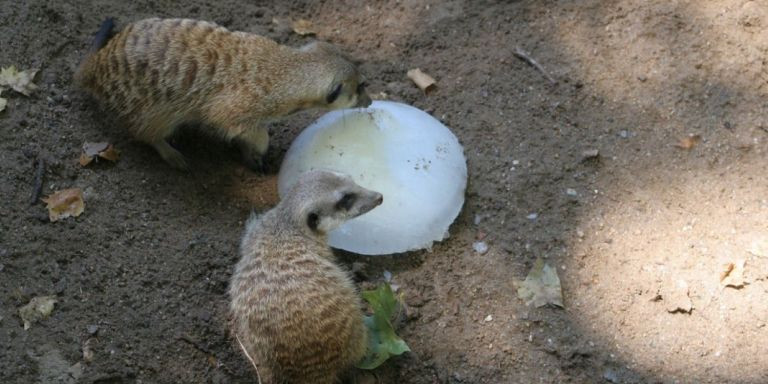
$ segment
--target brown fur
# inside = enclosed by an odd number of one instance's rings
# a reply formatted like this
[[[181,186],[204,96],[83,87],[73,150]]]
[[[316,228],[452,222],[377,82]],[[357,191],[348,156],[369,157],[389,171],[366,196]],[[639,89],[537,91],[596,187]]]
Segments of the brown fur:
[[[228,140],[235,140],[243,150],[244,160],[250,165],[257,166],[268,147],[268,132],[262,123],[304,109],[317,107],[331,109],[369,105],[370,100],[363,88],[363,81],[355,65],[328,43],[312,43],[300,49],[283,46],[267,38],[242,32],[232,32],[213,23],[188,19],[166,19],[152,18],[130,24],[85,59],[75,76],[80,86],[89,91],[127,122],[136,137],[153,145],[167,162],[178,168],[186,168],[184,157],[165,141],[181,123],[192,121],[200,122],[213,128],[216,134]],[[332,104],[327,102],[328,95],[341,83],[340,95]]]
[[[263,384],[287,383],[296,384],[329,384],[335,382],[338,375],[362,359],[366,351],[367,339],[359,297],[347,273],[337,266],[325,239],[325,234],[347,220],[369,211],[381,203],[381,194],[358,187],[349,177],[322,171],[314,171],[303,176],[292,190],[277,206],[260,217],[253,217],[248,223],[241,245],[241,259],[232,278],[230,289],[233,333],[254,363]],[[356,200],[349,208],[340,209],[341,200],[348,192],[356,195]]]

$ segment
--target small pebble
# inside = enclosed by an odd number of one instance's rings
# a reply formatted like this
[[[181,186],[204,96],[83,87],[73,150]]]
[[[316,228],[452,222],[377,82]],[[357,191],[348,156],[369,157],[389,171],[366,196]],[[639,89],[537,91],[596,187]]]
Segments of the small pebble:
[[[213,315],[209,312],[207,311],[203,311],[198,314],[198,318],[204,322],[209,322],[212,316]]]
[[[473,243],[473,247],[474,251],[481,255],[486,253],[487,252],[489,248],[487,244],[483,241],[478,241]]]
[[[597,149],[587,149],[589,150],[584,150],[581,154],[581,155],[584,160],[588,159],[597,158],[599,155],[599,150]]]
[[[526,218],[530,220],[534,220],[538,218],[538,213],[535,213],[535,212],[527,215]]]
[[[578,195],[578,194],[576,190],[572,188],[567,188],[566,191],[566,195],[574,197]]]
[[[493,316],[491,315],[487,315],[484,320],[486,322],[491,322],[493,320]]]
[[[619,132],[619,136],[622,138],[628,138],[629,136],[629,132],[626,130],[622,130]]]
[[[99,326],[94,324],[87,326],[87,330],[88,334],[93,335],[95,335],[99,330]]]
[[[603,378],[607,381],[611,383],[618,383],[619,381],[618,375],[614,371],[609,369],[610,370],[606,370],[603,374]]]

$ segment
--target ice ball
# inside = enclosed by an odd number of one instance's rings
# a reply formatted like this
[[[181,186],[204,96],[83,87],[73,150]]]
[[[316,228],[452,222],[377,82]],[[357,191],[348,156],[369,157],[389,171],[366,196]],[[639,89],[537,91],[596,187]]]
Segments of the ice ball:
[[[430,115],[414,107],[400,103],[385,101],[374,101],[368,108],[339,110],[327,113],[303,131],[292,144],[285,157],[278,178],[278,192],[282,197],[302,173],[315,169],[328,169],[348,174],[361,186],[382,193],[384,197],[383,204],[366,214],[349,221],[328,235],[330,246],[352,252],[368,255],[390,254],[426,248],[448,236],[448,228],[462,209],[467,180],[467,168],[462,146],[448,128]]]

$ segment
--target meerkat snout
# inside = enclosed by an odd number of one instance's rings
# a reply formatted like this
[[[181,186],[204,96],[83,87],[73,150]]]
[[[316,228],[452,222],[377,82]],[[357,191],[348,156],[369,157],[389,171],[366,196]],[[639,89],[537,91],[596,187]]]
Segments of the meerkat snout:
[[[383,194],[367,189],[358,185],[347,175],[341,173],[319,170],[302,175],[287,195],[287,204],[295,203],[302,208],[296,210],[294,218],[299,225],[307,229],[309,234],[322,236],[335,229],[345,222],[370,211],[383,203]]]

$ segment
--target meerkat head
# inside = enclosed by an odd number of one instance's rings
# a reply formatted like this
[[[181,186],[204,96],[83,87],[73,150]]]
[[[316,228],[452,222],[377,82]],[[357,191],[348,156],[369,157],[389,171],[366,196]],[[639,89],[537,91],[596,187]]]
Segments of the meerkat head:
[[[383,203],[383,194],[360,187],[349,176],[336,172],[321,170],[316,170],[302,174],[281,203],[294,224],[299,227],[307,234],[313,237],[323,237],[329,232],[337,228],[345,222],[368,212]]]
[[[348,56],[331,44],[323,42],[313,42],[302,47],[300,51],[311,58],[308,62],[313,67],[315,94],[314,106],[330,110],[348,108],[361,108],[369,106],[372,101],[366,91],[366,83],[355,62]]]

